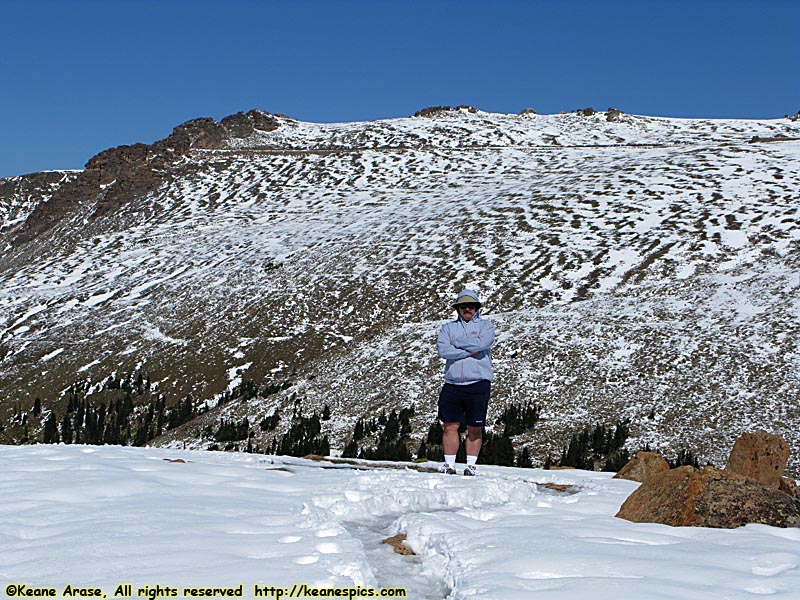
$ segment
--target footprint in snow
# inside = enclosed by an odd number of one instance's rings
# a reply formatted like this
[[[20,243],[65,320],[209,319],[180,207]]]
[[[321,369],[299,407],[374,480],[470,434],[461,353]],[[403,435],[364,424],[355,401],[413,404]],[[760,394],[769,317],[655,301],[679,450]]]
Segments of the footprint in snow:
[[[322,543],[317,545],[315,549],[319,552],[323,554],[335,554],[340,552],[339,546],[334,543]]]
[[[332,528],[321,529],[321,530],[317,531],[316,536],[322,538],[331,537],[335,537],[341,534],[339,530]]]
[[[280,538],[277,542],[285,544],[290,544],[298,542],[302,540],[302,536],[290,535],[289,536],[285,536]]]

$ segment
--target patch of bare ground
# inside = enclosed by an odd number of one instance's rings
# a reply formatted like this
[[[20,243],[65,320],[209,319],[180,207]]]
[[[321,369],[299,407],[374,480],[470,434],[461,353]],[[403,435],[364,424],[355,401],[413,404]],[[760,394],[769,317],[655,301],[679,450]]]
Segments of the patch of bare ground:
[[[393,549],[395,553],[406,556],[412,556],[417,555],[413,551],[404,544],[406,538],[406,534],[398,534],[385,539],[380,543],[390,545]]]

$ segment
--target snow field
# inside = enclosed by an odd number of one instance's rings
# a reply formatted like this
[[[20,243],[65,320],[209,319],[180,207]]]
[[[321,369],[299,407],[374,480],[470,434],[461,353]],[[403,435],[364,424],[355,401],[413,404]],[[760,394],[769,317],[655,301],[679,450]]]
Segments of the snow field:
[[[255,585],[407,587],[410,598],[429,599],[618,598],[735,599],[766,595],[776,598],[795,598],[800,585],[800,532],[756,525],[729,531],[630,523],[612,516],[637,485],[600,472],[528,470],[483,466],[477,478],[384,469],[359,470],[293,458],[147,448],[63,446],[2,446],[0,478],[0,582],[39,586],[101,586],[110,594],[117,584],[188,586],[243,586],[248,596]],[[417,556],[399,556],[379,541],[402,531]],[[547,482],[569,484],[577,493],[563,493],[541,486]]]

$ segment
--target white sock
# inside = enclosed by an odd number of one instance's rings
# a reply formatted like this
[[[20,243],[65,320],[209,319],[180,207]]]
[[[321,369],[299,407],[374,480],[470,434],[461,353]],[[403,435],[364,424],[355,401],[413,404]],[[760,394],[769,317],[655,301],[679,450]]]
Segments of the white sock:
[[[477,461],[478,456],[469,456],[469,455],[465,458],[467,458],[467,465],[470,465],[475,466]]]
[[[456,455],[445,455],[445,461],[448,465],[453,466],[455,465],[456,459]]]

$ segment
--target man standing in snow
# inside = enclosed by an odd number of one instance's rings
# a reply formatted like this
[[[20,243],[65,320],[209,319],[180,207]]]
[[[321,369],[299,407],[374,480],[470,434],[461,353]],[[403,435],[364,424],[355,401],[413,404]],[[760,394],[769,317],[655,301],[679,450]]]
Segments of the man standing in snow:
[[[481,447],[482,433],[487,413],[493,375],[490,350],[494,342],[495,330],[491,321],[480,317],[481,304],[475,291],[466,289],[458,294],[453,305],[458,314],[458,318],[445,324],[439,329],[437,346],[439,356],[446,359],[445,372],[445,382],[438,399],[438,417],[443,423],[443,445],[445,462],[438,471],[455,475],[455,460],[460,442],[458,430],[461,422],[465,417],[467,428],[466,448],[467,464],[464,475],[476,476],[476,462]]]

